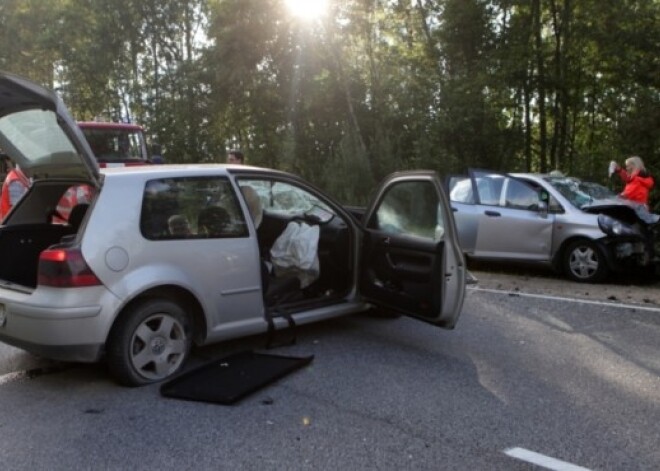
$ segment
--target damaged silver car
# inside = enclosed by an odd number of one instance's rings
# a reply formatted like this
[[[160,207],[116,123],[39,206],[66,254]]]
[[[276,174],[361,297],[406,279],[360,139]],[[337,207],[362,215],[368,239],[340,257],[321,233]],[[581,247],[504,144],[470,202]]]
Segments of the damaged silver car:
[[[452,176],[448,181],[451,204],[462,248],[467,257],[480,260],[493,260],[546,263],[573,280],[583,282],[596,282],[605,280],[610,273],[629,270],[654,272],[657,264],[657,253],[655,247],[655,231],[659,216],[648,212],[644,206],[622,199],[604,186],[570,177],[518,173],[505,174],[484,170],[470,170],[469,176]]]
[[[84,136],[56,94],[12,74],[0,73],[0,146],[33,182],[26,194],[9,213],[0,227],[0,341],[52,359],[87,362],[105,359],[111,372],[121,384],[140,385],[164,380],[181,371],[193,345],[204,345],[244,336],[269,333],[378,307],[450,329],[456,325],[465,294],[466,269],[445,190],[436,173],[427,171],[397,173],[383,180],[361,222],[330,196],[295,175],[270,169],[224,165],[164,165],[101,169]],[[91,200],[75,205],[67,215],[58,212],[62,198],[79,187],[87,188]]]

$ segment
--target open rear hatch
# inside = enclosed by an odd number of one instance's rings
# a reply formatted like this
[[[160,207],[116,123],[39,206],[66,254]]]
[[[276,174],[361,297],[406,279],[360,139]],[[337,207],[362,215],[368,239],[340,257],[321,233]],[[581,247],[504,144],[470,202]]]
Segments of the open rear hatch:
[[[52,92],[23,78],[0,71],[0,147],[21,169],[25,175],[33,181],[47,179],[89,180],[92,184],[97,185],[99,177],[99,166],[83,134],[60,99]]]
[[[59,202],[70,188],[78,186],[88,186],[98,190],[100,179],[99,167],[84,136],[60,99],[52,92],[23,78],[8,73],[0,72],[0,147],[30,180],[31,186],[26,194],[10,212],[0,227],[0,284],[5,287],[30,289],[36,287],[39,258],[42,251],[51,245],[61,243],[64,237],[74,235],[79,228],[61,218],[53,217]]]

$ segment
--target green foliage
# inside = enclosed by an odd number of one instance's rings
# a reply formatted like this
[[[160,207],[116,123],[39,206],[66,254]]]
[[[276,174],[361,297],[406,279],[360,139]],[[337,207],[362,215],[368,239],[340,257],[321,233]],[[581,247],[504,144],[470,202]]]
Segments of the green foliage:
[[[330,190],[346,203],[365,203],[371,186],[393,170],[429,168],[445,174],[459,172],[471,166],[507,171],[547,171],[555,168],[605,183],[607,162],[633,154],[641,155],[653,173],[660,175],[660,72],[659,5],[657,0],[335,0],[326,16],[308,23],[294,17],[280,0],[3,0],[0,4],[0,67],[57,89],[79,120],[100,117],[143,123],[154,142],[161,143],[167,162],[223,162],[230,147],[244,150],[248,163],[297,172]]]

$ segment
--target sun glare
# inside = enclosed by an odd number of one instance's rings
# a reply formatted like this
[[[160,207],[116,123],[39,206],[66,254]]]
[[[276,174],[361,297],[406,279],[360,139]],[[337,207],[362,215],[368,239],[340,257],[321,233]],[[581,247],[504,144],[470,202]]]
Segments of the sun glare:
[[[305,20],[313,20],[318,18],[325,14],[328,6],[328,0],[285,0],[286,6],[293,15]]]

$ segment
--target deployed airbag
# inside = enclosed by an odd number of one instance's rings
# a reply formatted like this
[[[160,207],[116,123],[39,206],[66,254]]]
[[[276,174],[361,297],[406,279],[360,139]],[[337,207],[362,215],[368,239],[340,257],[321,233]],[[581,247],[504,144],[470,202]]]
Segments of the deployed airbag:
[[[292,221],[275,241],[271,249],[271,259],[276,277],[293,274],[300,279],[302,289],[307,287],[319,277],[320,271],[318,256],[318,245],[320,230],[318,225],[311,226],[305,223]]]

